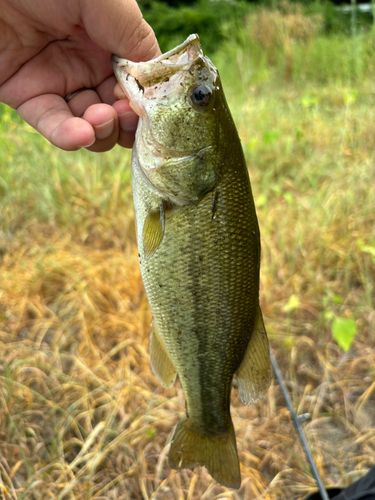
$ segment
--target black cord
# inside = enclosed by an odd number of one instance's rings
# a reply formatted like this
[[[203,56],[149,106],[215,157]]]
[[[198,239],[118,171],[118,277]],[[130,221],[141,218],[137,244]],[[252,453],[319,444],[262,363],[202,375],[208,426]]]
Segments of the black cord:
[[[275,374],[284,397],[285,401],[290,412],[296,429],[303,447],[313,475],[314,476],[318,486],[322,500],[329,500],[329,497],[318,471],[307,441],[297,416],[294,410],[292,402],[283,379],[283,377],[276,360],[271,350],[270,351],[271,360],[273,368]]]

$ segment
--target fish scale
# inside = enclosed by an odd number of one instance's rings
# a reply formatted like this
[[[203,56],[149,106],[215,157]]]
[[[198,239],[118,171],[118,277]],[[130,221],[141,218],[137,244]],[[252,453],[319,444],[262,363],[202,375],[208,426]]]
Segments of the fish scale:
[[[249,286],[256,279],[254,261],[259,261],[258,242],[251,246],[250,235],[255,228],[248,223],[254,221],[249,217],[242,218],[244,224],[233,234],[225,228],[232,223],[225,211],[225,200],[229,204],[244,201],[246,193],[243,188],[235,197],[230,198],[230,192],[224,190],[218,202],[217,219],[211,220],[212,195],[208,194],[197,207],[189,207],[173,217],[166,225],[163,242],[151,260],[146,261],[141,257],[141,270],[150,305],[157,322],[159,335],[167,346],[181,380],[187,399],[189,415],[193,415],[194,411],[189,409],[189,395],[198,391],[196,387],[190,387],[183,374],[189,371],[189,353],[194,353],[194,347],[199,346],[199,353],[211,352],[211,343],[222,344],[224,354],[232,353],[238,345],[238,355],[234,356],[225,383],[230,386],[233,374],[240,363],[241,344],[247,345],[252,328],[254,309],[258,294],[254,286],[252,295],[248,293]],[[222,359],[216,356],[213,364],[205,364],[200,370],[206,373],[221,372]],[[212,402],[204,394],[204,386],[197,386],[203,390],[200,405],[209,409]],[[181,347],[177,350],[175,341],[179,331],[183,332],[180,336],[179,342]],[[145,190],[147,186],[137,183],[135,190]],[[223,388],[215,386],[219,398],[223,393]],[[236,218],[236,210],[228,210],[229,214]],[[206,227],[208,222],[207,233],[202,234],[202,227]],[[238,203],[239,209],[244,211],[244,204]],[[139,216],[139,226],[143,225],[142,216]],[[176,237],[175,228],[179,228],[179,237]],[[173,273],[167,270],[173,265]],[[248,310],[247,315],[243,314],[243,310]],[[148,211],[145,205],[144,215]],[[242,240],[245,244],[239,245]]]
[[[233,426],[230,414],[230,394],[233,376],[237,375],[241,399],[246,404],[258,401],[265,394],[271,379],[268,343],[259,306],[260,237],[248,173],[238,135],[225,100],[217,70],[201,50],[198,37],[193,34],[184,44],[155,60],[147,63],[133,63],[115,58],[114,65],[116,75],[129,97],[133,108],[140,116],[132,162],[132,181],[141,272],[153,317],[150,345],[151,365],[156,376],[165,386],[171,386],[178,373],[186,400],[186,415],[182,417],[173,436],[169,457],[170,465],[175,468],[205,465],[216,480],[229,487],[239,487],[241,481]],[[138,78],[147,83],[141,92]],[[167,76],[163,83],[163,64]]]

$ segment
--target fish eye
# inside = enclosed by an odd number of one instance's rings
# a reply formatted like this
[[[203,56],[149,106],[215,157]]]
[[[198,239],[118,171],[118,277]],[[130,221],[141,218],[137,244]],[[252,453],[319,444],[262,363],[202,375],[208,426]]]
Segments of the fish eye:
[[[203,107],[207,106],[211,99],[212,93],[211,89],[208,86],[204,85],[198,85],[192,89],[190,93],[190,97],[192,104],[199,107]]]

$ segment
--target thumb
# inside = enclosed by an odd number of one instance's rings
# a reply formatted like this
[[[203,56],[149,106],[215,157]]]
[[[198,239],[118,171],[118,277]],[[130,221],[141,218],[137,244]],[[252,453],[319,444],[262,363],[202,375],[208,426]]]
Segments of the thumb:
[[[134,0],[87,0],[81,2],[82,8],[82,22],[86,31],[92,40],[99,46],[107,51],[122,57],[136,62],[149,60],[154,58],[161,54],[154,32],[151,27],[144,19],[136,1]]]

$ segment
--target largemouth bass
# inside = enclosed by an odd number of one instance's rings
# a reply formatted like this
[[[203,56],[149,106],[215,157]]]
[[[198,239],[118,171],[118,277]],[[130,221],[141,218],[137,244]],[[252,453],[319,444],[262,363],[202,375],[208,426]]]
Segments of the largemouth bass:
[[[140,116],[132,158],[132,178],[139,257],[142,275],[153,318],[150,342],[150,355],[152,370],[159,381],[167,387],[172,386],[178,373],[186,400],[186,414],[178,423],[171,442],[169,461],[171,468],[192,468],[197,465],[205,465],[213,478],[223,485],[237,489],[241,482],[235,435],[230,413],[230,396],[233,374],[237,377],[240,396],[244,404],[256,403],[267,392],[272,376],[268,342],[259,305],[260,237],[248,173],[238,135],[226,102],[218,72],[212,63],[203,53],[197,35],[192,35],[176,48],[149,62],[135,63],[113,56],[114,71],[135,112]]]

